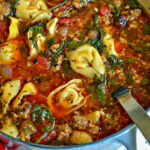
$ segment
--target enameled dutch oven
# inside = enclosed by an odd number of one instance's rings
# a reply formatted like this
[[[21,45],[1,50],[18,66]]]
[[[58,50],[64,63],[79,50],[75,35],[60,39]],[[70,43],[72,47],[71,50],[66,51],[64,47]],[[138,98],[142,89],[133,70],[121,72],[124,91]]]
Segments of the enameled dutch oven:
[[[6,144],[8,148],[12,149],[21,150],[65,150],[63,149],[70,150],[105,150],[105,147],[107,147],[107,150],[108,150],[108,146],[110,143],[110,146],[113,142],[118,143],[122,143],[119,145],[124,145],[123,149],[120,150],[133,150],[137,149],[135,148],[136,142],[135,140],[136,136],[132,137],[132,134],[135,133],[135,126],[133,123],[131,124],[119,131],[109,136],[94,142],[85,144],[78,145],[62,146],[58,146],[44,145],[32,143],[27,142],[19,140],[15,138],[9,136],[1,132],[0,133],[0,141],[1,141],[5,144]],[[150,115],[150,106],[149,109],[147,111]],[[111,148],[110,150],[112,150]]]

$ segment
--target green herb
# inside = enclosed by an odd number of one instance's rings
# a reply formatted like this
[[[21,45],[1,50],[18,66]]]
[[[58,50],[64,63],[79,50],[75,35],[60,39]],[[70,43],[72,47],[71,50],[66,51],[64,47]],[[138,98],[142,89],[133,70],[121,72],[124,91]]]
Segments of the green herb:
[[[53,38],[51,38],[45,42],[46,48],[47,49],[49,49],[54,42],[55,40],[54,36]]]
[[[141,82],[142,85],[145,85],[149,83],[149,80],[147,79],[143,79]]]
[[[59,57],[62,53],[65,47],[66,49],[68,45],[69,45],[70,41],[68,38],[67,40],[63,41],[60,46],[57,50],[57,53],[51,56],[51,65],[54,66],[57,58],[58,58],[58,55]]]
[[[65,62],[64,60],[63,67],[63,73],[67,75],[70,75],[71,74],[71,70],[70,63],[67,59]]]
[[[13,120],[12,123],[13,124],[17,126],[21,125],[20,124],[20,122],[16,121]]]
[[[137,61],[139,61],[135,58],[129,58],[121,60],[124,62],[122,63],[133,63]]]
[[[85,4],[84,0],[80,0],[81,4]]]
[[[20,52],[21,51],[24,58],[28,57],[27,56],[25,49],[26,48],[20,48]]]
[[[10,13],[9,16],[14,16],[16,11],[16,6],[19,0],[12,0],[11,3],[10,7],[11,5],[10,9]]]
[[[101,36],[101,40],[100,38],[101,42],[100,40],[101,43],[105,34],[105,30],[101,27],[99,23],[99,19],[97,18],[99,18],[98,14],[95,13],[94,16],[94,22],[96,26],[96,28],[99,32]]]
[[[10,11],[9,15],[5,17],[5,21],[8,22],[9,16],[13,16],[12,17],[15,15],[16,11],[16,6],[19,0],[10,0]]]
[[[37,35],[40,34],[43,36],[46,36],[44,34],[44,30],[42,26],[37,25],[35,26],[29,27],[29,30],[33,31],[32,38],[31,38],[33,43],[36,48],[37,48],[37,44],[36,39]]]
[[[128,74],[127,72],[126,77],[127,82],[131,82],[129,83],[133,82],[133,79],[131,74],[129,72]]]
[[[150,34],[150,25],[146,23],[145,25],[144,23],[143,29],[144,27],[145,34]]]
[[[94,79],[94,83],[102,84],[106,84],[106,79],[105,75],[101,75],[100,77],[96,74],[95,73]]]
[[[136,0],[130,0],[129,4],[130,4],[132,8],[140,8],[140,6],[137,2]]]
[[[112,4],[114,8],[114,10],[112,11],[114,15],[112,16],[117,17],[121,14],[120,13],[119,9],[116,3],[112,1],[108,1],[108,3]]]
[[[150,50],[150,46],[145,46],[141,48],[139,47],[134,46],[130,44],[129,45],[132,49],[133,50],[142,54],[143,58],[144,57],[148,56],[146,54],[146,50]]]
[[[50,108],[45,107],[47,106],[41,105],[37,105],[33,108],[32,113],[32,119],[35,123],[36,120],[36,122],[38,121],[40,123],[44,123],[45,120],[48,120],[49,121],[48,125],[44,128],[43,129],[44,134],[39,138],[38,139],[36,142],[36,143],[40,143],[43,138],[46,137],[49,132],[53,129],[55,122],[55,120],[52,114],[49,109]]]
[[[113,56],[109,56],[107,60],[108,61],[110,66],[109,69],[109,70],[113,70],[116,66],[121,64],[122,62],[122,60],[120,60],[115,56],[111,55]]]
[[[100,101],[100,102],[104,102],[103,101],[105,98],[105,88],[99,85],[96,89],[94,96],[94,98]]]
[[[138,52],[143,53],[143,49],[138,47],[136,47],[132,45],[129,46],[135,51]]]
[[[111,79],[108,81],[112,84],[111,85],[115,86],[116,84],[116,80],[115,79]]]
[[[97,13],[95,13],[94,16],[94,22],[97,26],[99,23],[99,17]]]
[[[41,21],[43,22],[40,22],[36,25],[38,26],[45,27],[47,22],[45,21]]]
[[[99,102],[103,103],[103,102],[105,99],[105,87],[102,85],[106,84],[106,79],[105,75],[101,75],[100,77],[97,75],[95,75],[93,81],[93,83],[88,86],[89,93],[91,94],[93,98],[98,100]]]

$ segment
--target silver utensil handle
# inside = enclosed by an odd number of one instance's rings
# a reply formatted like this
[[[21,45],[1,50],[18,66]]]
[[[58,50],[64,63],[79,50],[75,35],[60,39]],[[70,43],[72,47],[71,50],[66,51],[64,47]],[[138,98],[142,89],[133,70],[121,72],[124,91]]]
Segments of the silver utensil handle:
[[[140,105],[132,96],[132,95],[127,92],[126,92],[118,96],[117,97],[117,98],[120,102],[123,107],[127,112],[130,117],[136,125],[141,131],[142,133],[145,137],[149,143],[150,145],[150,118],[146,113],[145,111]]]

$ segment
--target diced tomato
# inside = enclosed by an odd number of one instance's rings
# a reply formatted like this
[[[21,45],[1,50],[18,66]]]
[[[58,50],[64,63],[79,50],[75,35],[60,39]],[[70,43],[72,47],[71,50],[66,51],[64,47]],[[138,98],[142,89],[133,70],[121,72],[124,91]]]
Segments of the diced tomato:
[[[1,143],[0,144],[0,150],[6,150],[5,146]]]
[[[6,22],[2,21],[0,21],[0,38],[4,39],[5,38],[6,38],[8,30],[8,24]]]
[[[42,73],[43,72],[49,69],[50,67],[50,61],[48,61],[48,59],[44,57],[38,56],[37,58],[37,62],[34,66],[36,70],[37,71]]]
[[[52,130],[41,142],[41,144],[45,144],[49,142],[50,140],[54,140],[56,138],[57,134],[55,130]]]
[[[46,105],[47,103],[47,97],[41,94],[36,94],[38,95],[32,95],[28,96],[28,101],[34,104],[41,104],[39,105],[43,104]]]
[[[109,8],[103,5],[102,4],[99,10],[99,15],[105,16],[108,17],[110,15],[111,11]]]
[[[64,17],[66,18],[61,18],[58,20],[58,24],[70,24],[74,22],[76,20],[74,18],[70,18]]]
[[[0,32],[5,32],[8,28],[8,26],[6,22],[2,21],[0,21]]]
[[[125,46],[125,45],[116,40],[115,40],[114,44],[116,52],[119,54],[121,53]]]

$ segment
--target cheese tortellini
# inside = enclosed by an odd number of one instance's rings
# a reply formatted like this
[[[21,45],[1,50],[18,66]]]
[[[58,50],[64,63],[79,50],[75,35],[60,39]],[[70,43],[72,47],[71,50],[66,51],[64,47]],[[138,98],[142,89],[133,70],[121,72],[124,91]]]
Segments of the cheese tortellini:
[[[37,56],[38,54],[38,49],[40,51],[44,51],[45,49],[45,44],[44,46],[45,42],[45,36],[39,33],[39,35],[38,33],[35,39],[37,44],[37,45],[36,47],[33,43],[32,37],[33,35],[33,31],[29,30],[27,33],[27,43],[30,49],[30,53],[29,56],[30,54],[29,58],[32,58]]]
[[[0,64],[10,64],[14,62],[19,61],[21,58],[21,54],[20,49],[18,43],[18,41],[16,40],[10,40],[6,42],[0,46]]]
[[[16,124],[15,126],[12,122],[12,119],[8,118],[9,119],[6,119],[2,126],[2,129],[1,127],[0,131],[6,134],[15,138],[18,136],[19,132],[16,126]]]
[[[44,1],[45,0],[19,0],[16,7],[16,15],[18,18],[25,19],[29,19],[34,18],[34,21],[32,23],[37,21],[44,20],[48,20],[50,19],[52,14],[50,13],[52,12],[48,11],[48,9]]]
[[[0,99],[2,107],[2,113],[1,115],[5,114],[8,108],[8,106],[11,100],[16,96],[19,91],[21,85],[20,80],[15,80],[7,82],[3,87],[2,85],[2,90],[1,88],[3,94],[2,95]]]
[[[11,23],[9,29],[9,33],[8,40],[11,39],[12,39],[18,36],[19,34],[19,30],[18,26],[19,22],[17,18],[11,17],[9,17],[11,21]]]
[[[114,40],[110,34],[108,33],[104,36],[103,43],[106,47],[106,50],[110,56],[111,55],[118,56],[118,55],[115,50],[114,44]]]
[[[27,95],[33,95],[37,93],[37,90],[34,84],[30,82],[28,83],[26,83],[23,87],[23,88],[17,97],[14,101],[12,105],[14,105],[11,107],[16,108],[19,103],[20,103],[22,98]]]
[[[49,94],[47,103],[50,109],[54,115],[56,117],[60,117],[73,111],[79,108],[86,103],[87,99],[87,97],[84,97],[83,92],[86,90],[82,87],[83,85],[82,80],[78,79],[73,79],[67,83],[57,88]]]
[[[81,46],[74,51],[68,52],[67,54],[67,58],[70,62],[71,64],[71,68],[76,72],[88,78],[94,78],[94,75],[97,74],[104,74],[105,72],[105,66],[101,57],[97,50],[93,47],[89,45],[84,45],[82,46]]]
[[[58,18],[54,18],[48,22],[46,26],[48,31],[49,31],[49,33],[50,35],[54,35],[56,30],[56,26],[58,21]]]

